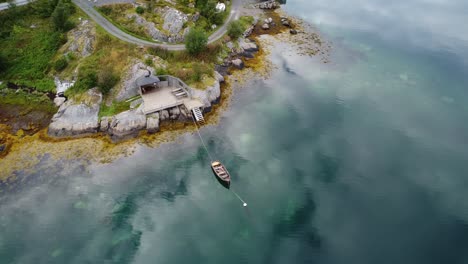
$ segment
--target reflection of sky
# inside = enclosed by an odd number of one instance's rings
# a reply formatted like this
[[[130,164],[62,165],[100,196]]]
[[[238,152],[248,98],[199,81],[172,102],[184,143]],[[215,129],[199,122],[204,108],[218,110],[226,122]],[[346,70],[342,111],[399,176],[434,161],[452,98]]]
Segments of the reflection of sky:
[[[460,0],[443,1],[439,0],[413,0],[409,1],[401,0],[388,1],[384,0],[356,0],[352,1],[344,0],[329,1],[321,0],[292,0],[287,3],[286,8],[306,20],[322,27],[330,27],[340,29],[361,31],[378,34],[381,38],[400,42],[434,50],[440,50],[464,57],[463,61],[468,62],[468,15],[468,1]]]

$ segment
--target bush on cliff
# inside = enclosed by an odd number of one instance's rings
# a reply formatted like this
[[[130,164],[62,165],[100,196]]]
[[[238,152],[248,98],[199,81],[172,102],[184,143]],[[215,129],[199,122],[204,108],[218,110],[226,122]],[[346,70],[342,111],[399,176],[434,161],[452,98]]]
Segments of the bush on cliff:
[[[206,48],[208,40],[208,38],[204,30],[196,28],[194,28],[190,30],[190,31],[187,35],[185,41],[185,45],[187,50],[190,54],[194,55],[198,54]]]
[[[228,34],[232,39],[236,39],[240,37],[243,34],[244,30],[243,26],[241,22],[237,20],[232,22],[228,25]]]

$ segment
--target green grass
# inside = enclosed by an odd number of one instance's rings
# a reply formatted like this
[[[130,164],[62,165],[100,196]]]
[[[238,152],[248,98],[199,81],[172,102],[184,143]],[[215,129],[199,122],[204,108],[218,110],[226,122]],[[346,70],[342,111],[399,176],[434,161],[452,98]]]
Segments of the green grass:
[[[241,16],[239,19],[240,22],[244,28],[245,31],[249,26],[251,26],[252,25],[254,21],[254,17],[252,16]]]
[[[40,91],[53,91],[55,88],[52,78],[48,74],[51,67],[50,63],[53,58],[62,44],[66,43],[66,38],[65,34],[54,30],[50,19],[41,17],[36,10],[37,6],[46,0],[40,0],[27,6],[19,6],[15,8],[0,12],[0,55],[6,63],[4,69],[0,74],[0,79],[35,88]],[[36,25],[32,29],[31,25]]]
[[[99,114],[99,118],[101,118],[107,116],[112,116],[122,112],[130,109],[130,102],[124,102],[126,101],[118,102],[114,101],[110,106],[103,104],[101,106]]]
[[[48,97],[44,95],[32,94],[25,92],[21,90],[16,91],[7,89],[7,91],[0,93],[0,104],[13,105],[17,105],[44,111],[51,113],[54,113],[58,110]]]
[[[98,7],[94,7],[94,9],[100,13],[103,16],[111,23],[122,31],[130,35],[140,39],[156,43],[158,43],[147,34],[144,30],[145,29],[139,29],[131,28],[129,27],[134,25],[125,23],[122,21],[117,21],[121,19],[119,19],[118,15],[123,15],[123,12],[119,12],[115,11],[112,7],[118,5],[127,5],[125,4],[115,4],[117,5]],[[105,8],[110,8],[108,12],[105,11],[104,12]]]

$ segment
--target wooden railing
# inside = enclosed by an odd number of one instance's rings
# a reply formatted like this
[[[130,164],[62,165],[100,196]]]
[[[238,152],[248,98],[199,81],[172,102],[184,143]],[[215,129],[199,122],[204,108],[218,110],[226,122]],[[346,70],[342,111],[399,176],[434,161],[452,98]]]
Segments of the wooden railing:
[[[157,77],[162,81],[168,81],[168,86],[171,87],[182,88],[187,94],[190,98],[192,97],[191,90],[191,88],[181,80],[179,78],[169,75],[158,75]]]

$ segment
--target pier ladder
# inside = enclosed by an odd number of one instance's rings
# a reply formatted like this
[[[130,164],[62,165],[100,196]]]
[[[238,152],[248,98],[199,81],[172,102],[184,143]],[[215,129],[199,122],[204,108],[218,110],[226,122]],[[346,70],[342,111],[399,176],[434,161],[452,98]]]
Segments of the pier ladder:
[[[205,122],[202,112],[199,107],[194,107],[196,108],[192,108],[192,112],[196,122],[199,123],[203,124]]]

